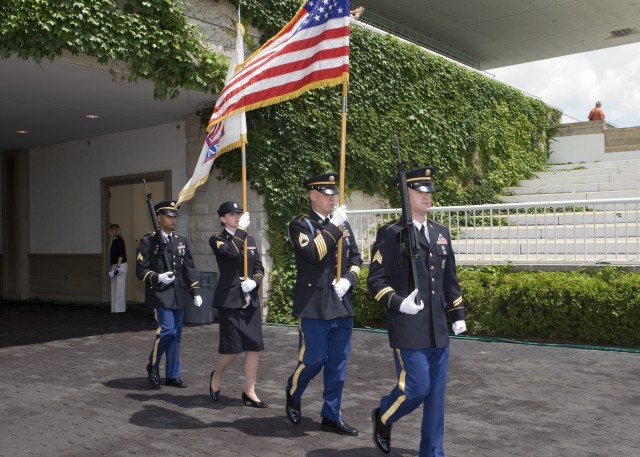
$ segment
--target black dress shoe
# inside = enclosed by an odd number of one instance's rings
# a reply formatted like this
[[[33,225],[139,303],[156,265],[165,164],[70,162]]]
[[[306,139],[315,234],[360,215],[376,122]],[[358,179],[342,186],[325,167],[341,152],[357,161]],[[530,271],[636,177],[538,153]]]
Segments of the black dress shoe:
[[[373,441],[377,449],[381,454],[386,455],[390,453],[391,446],[390,445],[391,426],[387,426],[383,424],[380,418],[380,408],[375,408],[372,412],[371,416],[373,424]]]
[[[358,436],[358,430],[350,426],[343,421],[334,421],[323,417],[321,426],[322,430],[333,432],[341,435],[354,436]]]
[[[214,391],[211,387],[213,380],[215,370],[211,372],[209,387],[209,392],[211,397],[213,401],[219,401],[220,395],[220,390]]]
[[[146,370],[148,374],[148,377],[149,381],[154,387],[159,388],[160,386],[160,377],[158,369],[154,368],[151,363],[150,361],[146,366]]]
[[[294,424],[298,424],[301,419],[301,408],[300,404],[294,401],[293,400],[289,392],[288,387],[286,390],[286,413],[290,421]]]
[[[180,388],[186,388],[187,384],[179,378],[174,378],[176,379],[168,379],[165,381],[165,385]]]
[[[268,406],[265,402],[252,400],[247,396],[245,392],[243,392],[242,395],[242,401],[244,402],[245,406],[251,406],[255,408],[267,408]]]

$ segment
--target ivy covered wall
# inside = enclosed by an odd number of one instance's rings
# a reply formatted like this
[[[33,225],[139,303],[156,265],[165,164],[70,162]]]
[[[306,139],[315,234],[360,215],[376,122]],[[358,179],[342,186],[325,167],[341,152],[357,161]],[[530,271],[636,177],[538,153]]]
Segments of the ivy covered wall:
[[[495,202],[502,188],[515,185],[545,167],[548,155],[547,125],[558,123],[560,114],[543,103],[484,75],[470,70],[393,37],[377,34],[354,23],[351,29],[351,42],[346,164],[346,193],[358,189],[372,195],[384,195],[395,207],[399,206],[398,192],[388,186],[396,171],[395,137],[400,139],[402,157],[408,169],[428,164],[436,166],[434,205],[481,204]],[[268,237],[273,264],[269,311],[270,321],[287,321],[289,317],[294,277],[293,252],[287,240],[286,224],[296,215],[308,209],[307,196],[301,185],[302,180],[311,175],[339,168],[341,87],[330,87],[309,92],[294,100],[248,113],[247,173],[254,189],[264,196],[269,219]],[[295,11],[299,2],[282,0],[276,5],[288,15],[278,24],[263,6],[267,2],[256,0],[243,0],[243,10],[253,15],[250,20],[271,37]],[[221,157],[216,164],[230,180],[239,180],[240,156],[232,153]]]
[[[93,56],[102,65],[112,65],[112,69],[126,71],[129,80],[148,79],[154,82],[154,93],[157,98],[173,97],[179,94],[180,87],[215,93],[221,88],[226,74],[227,59],[207,49],[196,26],[190,23],[184,13],[183,2],[174,0],[55,0],[1,0],[0,6],[0,60],[16,54],[23,59],[31,58],[38,62],[47,59],[52,60],[64,52]],[[126,68],[118,67],[121,62]]]

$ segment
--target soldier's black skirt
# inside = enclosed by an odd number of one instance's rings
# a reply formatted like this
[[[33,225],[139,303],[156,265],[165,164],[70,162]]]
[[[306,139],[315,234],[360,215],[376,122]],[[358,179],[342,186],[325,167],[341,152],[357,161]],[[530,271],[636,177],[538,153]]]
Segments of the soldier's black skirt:
[[[221,354],[235,354],[247,351],[264,351],[261,322],[261,309],[254,307],[248,307],[243,309],[237,309],[217,308],[218,314],[220,339],[218,352]]]

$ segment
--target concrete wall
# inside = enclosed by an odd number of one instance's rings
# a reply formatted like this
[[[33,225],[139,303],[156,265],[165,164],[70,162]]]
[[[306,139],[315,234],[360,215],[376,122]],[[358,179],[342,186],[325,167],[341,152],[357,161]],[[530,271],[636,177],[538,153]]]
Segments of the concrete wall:
[[[101,178],[169,169],[173,171],[173,191],[175,196],[187,181],[184,155],[186,139],[184,122],[180,122],[93,138],[85,140],[38,148],[30,150],[30,242],[32,254],[60,253],[73,254],[90,254],[102,252],[101,202]],[[180,217],[178,230],[184,231],[187,227],[188,218]]]
[[[640,127],[622,128],[616,128],[603,121],[593,121],[556,125],[557,132],[550,145],[550,162],[555,164],[589,162],[640,158]]]
[[[605,152],[607,153],[640,151],[640,127],[631,127],[629,128],[609,129],[605,131]]]
[[[604,133],[596,133],[594,134],[582,134],[574,136],[563,136],[554,138],[551,144],[551,149],[550,162],[559,164],[562,163],[574,163],[600,161],[604,154]]]
[[[237,8],[225,1],[222,2],[214,0],[191,0],[185,4],[185,12],[190,22],[194,23],[208,39],[207,45],[215,52],[225,54],[229,56],[233,53],[235,45],[236,30],[234,25],[237,21]],[[251,47],[258,43],[261,32],[252,26],[245,30],[245,49],[247,44]]]

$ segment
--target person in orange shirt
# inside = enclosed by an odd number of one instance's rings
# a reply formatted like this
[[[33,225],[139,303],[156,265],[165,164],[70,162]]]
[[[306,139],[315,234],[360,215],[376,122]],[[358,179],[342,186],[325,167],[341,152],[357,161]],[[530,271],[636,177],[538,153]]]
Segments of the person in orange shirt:
[[[605,116],[604,112],[601,107],[601,102],[597,100],[595,107],[590,111],[588,115],[588,119],[589,121],[593,121],[604,120]]]

